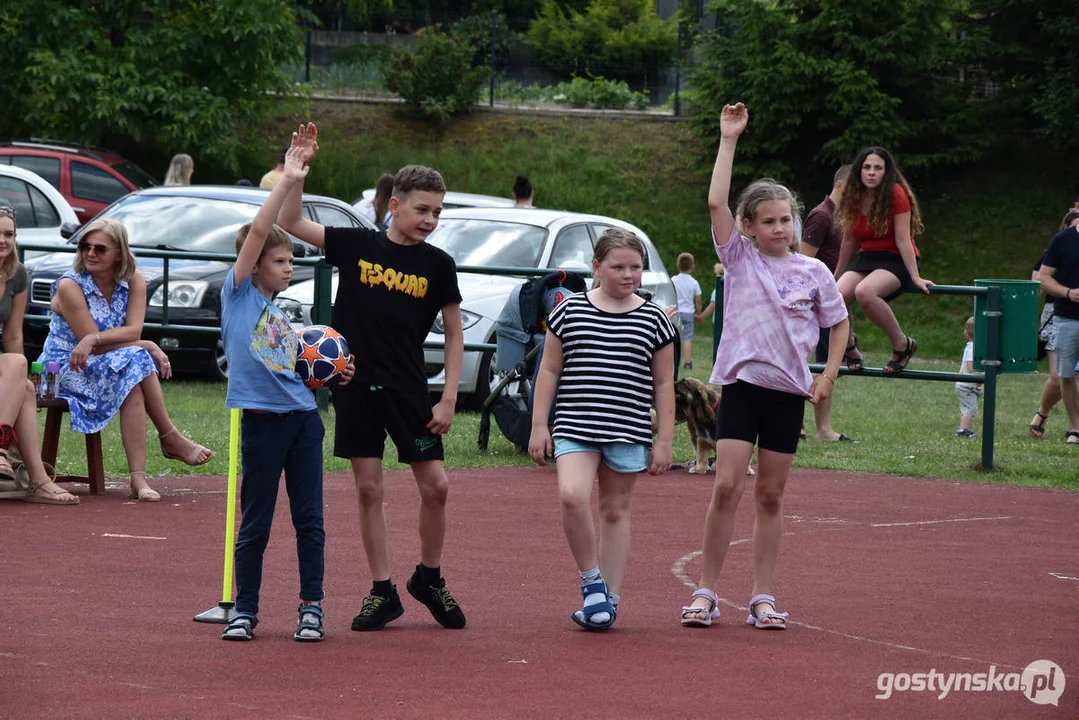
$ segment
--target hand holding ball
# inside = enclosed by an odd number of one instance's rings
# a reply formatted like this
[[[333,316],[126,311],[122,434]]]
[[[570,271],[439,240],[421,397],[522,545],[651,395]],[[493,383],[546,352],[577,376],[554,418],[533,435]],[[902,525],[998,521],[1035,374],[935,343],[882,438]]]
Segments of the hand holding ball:
[[[349,361],[350,353],[346,339],[337,331],[331,327],[323,325],[312,325],[300,331],[296,364],[296,372],[307,387],[314,389],[333,387],[341,380],[341,375]]]

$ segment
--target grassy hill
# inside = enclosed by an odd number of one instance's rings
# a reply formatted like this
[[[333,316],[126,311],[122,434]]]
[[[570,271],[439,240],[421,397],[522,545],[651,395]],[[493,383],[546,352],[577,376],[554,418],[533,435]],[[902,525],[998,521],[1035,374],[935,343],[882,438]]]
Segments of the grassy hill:
[[[258,178],[265,169],[266,147],[279,147],[302,119],[318,123],[322,152],[309,178],[307,189],[352,201],[381,174],[414,162],[439,168],[452,190],[508,196],[517,173],[531,176],[539,206],[616,216],[640,226],[655,242],[670,271],[679,252],[689,251],[698,259],[698,281],[709,286],[713,261],[705,197],[713,150],[702,147],[684,121],[625,118],[558,117],[478,111],[437,131],[400,114],[396,107],[346,102],[313,101],[306,112],[268,120],[251,147],[263,149],[258,159],[245,166],[248,176]],[[970,285],[975,278],[1029,278],[1032,268],[1079,189],[1079,158],[1065,158],[1027,142],[1007,157],[945,173],[910,178],[922,207],[926,228],[919,240],[923,276],[941,284]],[[970,298],[903,296],[893,304],[904,328],[919,340],[921,356],[958,357],[962,346],[962,322],[972,311]],[[808,210],[829,191],[828,181],[785,179],[802,197]],[[863,345],[872,350],[885,350],[886,338],[855,314]]]

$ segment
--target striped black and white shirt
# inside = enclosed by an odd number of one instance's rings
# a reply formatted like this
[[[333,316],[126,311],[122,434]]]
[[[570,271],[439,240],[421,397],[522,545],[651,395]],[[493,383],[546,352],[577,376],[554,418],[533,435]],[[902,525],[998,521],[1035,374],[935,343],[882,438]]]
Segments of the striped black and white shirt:
[[[588,442],[624,442],[651,446],[652,437],[649,411],[653,403],[652,357],[656,352],[674,340],[675,330],[663,310],[650,301],[626,313],[608,313],[597,308],[588,300],[586,292],[570,296],[555,308],[548,320],[549,330],[562,341],[563,367],[558,386],[553,436]]]

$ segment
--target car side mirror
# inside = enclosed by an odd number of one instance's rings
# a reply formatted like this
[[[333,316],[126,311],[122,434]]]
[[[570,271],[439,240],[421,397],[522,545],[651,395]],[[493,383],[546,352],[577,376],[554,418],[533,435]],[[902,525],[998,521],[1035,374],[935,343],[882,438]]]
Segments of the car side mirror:
[[[60,228],[60,234],[62,238],[67,239],[71,238],[80,227],[78,223],[68,222],[62,224]]]
[[[302,258],[306,256],[306,246],[298,241],[293,241],[292,245],[293,253],[294,257]]]

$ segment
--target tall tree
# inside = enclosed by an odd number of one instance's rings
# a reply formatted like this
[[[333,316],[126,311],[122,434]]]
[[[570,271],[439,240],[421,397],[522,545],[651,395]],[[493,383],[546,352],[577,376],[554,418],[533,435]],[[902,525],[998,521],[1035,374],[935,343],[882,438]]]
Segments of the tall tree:
[[[721,0],[713,4],[721,24],[719,31],[701,35],[695,50],[697,62],[689,74],[692,119],[698,135],[712,148],[719,142],[719,113],[725,102],[744,101],[751,111],[751,129],[740,146],[741,167],[745,172],[783,177],[817,173],[849,160],[865,145],[880,144],[901,155],[904,168],[929,167],[977,158],[987,141],[980,128],[978,106],[969,101],[969,88],[956,81],[958,71],[953,62],[958,46],[947,25],[955,9],[953,0],[893,0],[884,3],[859,0]]]
[[[1076,130],[1076,120],[1079,116],[1079,0],[971,0],[968,14],[961,27],[971,39],[972,61],[992,83],[989,101],[995,125],[1001,132],[1026,134],[1039,130],[1059,145],[1079,147],[1079,134]]]
[[[92,144],[117,135],[170,152],[187,152],[235,169],[243,130],[280,104],[279,94],[290,91],[290,83],[279,69],[281,64],[302,59],[302,47],[291,4],[283,0],[231,0],[227,3],[210,0],[38,0],[34,2],[4,3],[0,11],[0,115],[0,136],[43,135]]]

